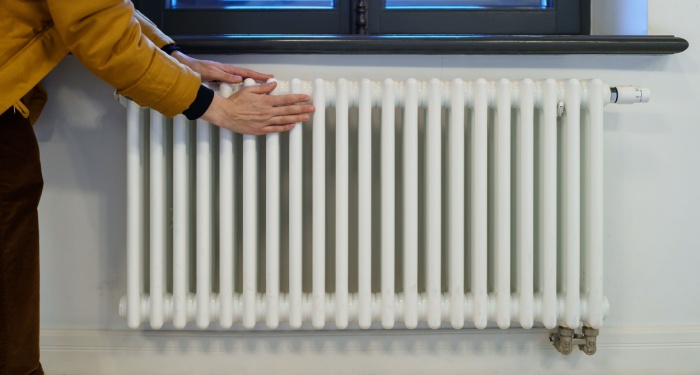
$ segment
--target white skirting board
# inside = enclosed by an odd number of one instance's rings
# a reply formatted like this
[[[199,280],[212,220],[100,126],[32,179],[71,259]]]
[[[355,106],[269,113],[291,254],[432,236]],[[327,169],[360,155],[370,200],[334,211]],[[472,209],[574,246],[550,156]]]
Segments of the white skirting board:
[[[498,329],[453,331],[448,330],[417,332],[398,331],[368,332],[268,332],[220,333],[169,331],[83,330],[41,330],[41,361],[48,374],[132,375],[225,374],[249,375],[258,374],[403,374],[544,374],[700,374],[700,327],[660,326],[648,327],[605,328],[599,337],[598,352],[593,356],[588,356],[577,350],[567,357],[559,353],[549,343],[544,329],[502,331]]]

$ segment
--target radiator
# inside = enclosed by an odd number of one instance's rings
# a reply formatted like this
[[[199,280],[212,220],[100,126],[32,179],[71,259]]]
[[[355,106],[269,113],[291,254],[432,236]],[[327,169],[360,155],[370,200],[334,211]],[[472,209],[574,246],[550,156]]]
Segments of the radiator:
[[[355,80],[280,81],[274,94],[309,93],[317,109],[310,122],[297,125],[291,132],[260,137],[234,134],[201,121],[189,122],[181,115],[171,120],[128,102],[127,294],[120,303],[120,313],[134,329],[149,321],[151,328],[207,328],[214,324],[223,329],[332,329],[476,327],[600,328],[609,310],[603,291],[603,109],[608,102],[647,102],[649,90],[629,87],[611,88],[598,80],[451,80]],[[220,92],[227,97],[240,86],[221,85]]]

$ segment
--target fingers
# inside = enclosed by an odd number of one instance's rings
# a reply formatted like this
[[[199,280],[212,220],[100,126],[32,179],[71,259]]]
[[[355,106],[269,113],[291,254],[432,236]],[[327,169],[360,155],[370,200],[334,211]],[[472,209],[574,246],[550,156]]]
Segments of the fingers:
[[[311,100],[310,96],[303,94],[289,94],[285,95],[275,95],[269,97],[269,104],[273,106],[283,106],[290,105],[295,103],[310,102]],[[247,90],[250,92],[258,94],[270,94],[277,87],[277,82],[273,81],[269,82],[266,82],[259,85],[246,87],[241,90]]]
[[[312,113],[316,110],[312,105],[296,104],[298,105],[293,105],[277,107],[274,107],[271,112],[273,116],[284,116],[300,114]]]
[[[251,78],[257,81],[266,81],[274,77],[272,75],[259,73],[247,69],[239,68],[224,64],[218,64],[214,67],[218,72],[217,77],[224,77],[215,79],[222,82],[231,83],[238,83],[242,82],[246,78]]]
[[[217,81],[229,83],[239,83],[245,78],[251,78],[257,81],[266,81],[274,76],[273,75],[261,73],[248,69],[240,68],[219,62],[192,58],[178,51],[174,51],[172,56],[181,63],[189,67],[196,72],[199,73],[203,80],[208,81]]]
[[[273,81],[271,82],[267,82],[259,85],[246,87],[242,90],[247,90],[253,93],[258,94],[267,94],[271,93],[276,87],[277,83]]]
[[[274,117],[269,120],[270,125],[280,125],[292,123],[298,123],[308,121],[311,117],[307,114],[297,114],[293,115],[278,116]]]
[[[287,95],[279,95],[269,96],[266,103],[272,106],[286,106],[297,103],[310,102],[311,100],[310,96],[303,94],[289,94]],[[252,93],[259,94],[270,94],[276,88],[277,84],[274,80],[270,82],[266,82],[259,85],[245,87],[240,91],[246,90]]]
[[[273,75],[260,73],[247,69],[226,65],[224,69],[226,72],[244,77],[245,78],[251,78],[257,81],[266,81],[269,79],[274,77]]]
[[[211,68],[211,73],[207,75],[208,81],[215,81],[233,84],[239,83],[244,79],[239,75],[232,74],[215,68]]]
[[[199,73],[206,81],[216,81],[234,84],[242,82],[246,78],[251,78],[257,81],[266,81],[273,77],[273,75],[259,73],[248,69],[239,68],[225,64],[211,61],[197,60],[196,63],[190,64],[190,67]]]
[[[243,134],[246,134],[258,136],[275,133],[283,132],[292,130],[296,127],[296,123],[286,123],[284,124],[272,124],[264,126],[259,128],[255,127],[250,128],[243,132]]]
[[[286,124],[274,125],[269,125],[263,128],[262,130],[263,134],[268,134],[282,132],[289,131],[293,129],[296,125],[295,123],[284,123]]]
[[[274,106],[286,106],[297,103],[310,102],[311,98],[307,95],[301,94],[291,94],[287,95],[271,96],[271,104]]]

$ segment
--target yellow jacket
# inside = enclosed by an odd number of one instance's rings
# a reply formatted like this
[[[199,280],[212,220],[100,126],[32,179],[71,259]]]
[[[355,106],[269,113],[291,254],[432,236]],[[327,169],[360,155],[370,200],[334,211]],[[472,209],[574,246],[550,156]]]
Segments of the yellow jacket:
[[[195,98],[201,82],[198,75],[160,50],[163,46],[174,42],[134,9],[130,0],[0,0],[0,114],[13,106],[35,121],[46,98],[39,82],[70,52],[74,55],[93,73],[116,88],[120,94],[171,117],[186,110]]]

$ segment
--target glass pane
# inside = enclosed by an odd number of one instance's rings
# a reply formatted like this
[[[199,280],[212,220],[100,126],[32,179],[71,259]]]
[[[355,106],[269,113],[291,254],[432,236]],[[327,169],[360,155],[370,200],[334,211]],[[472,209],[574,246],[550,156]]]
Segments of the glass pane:
[[[335,0],[169,0],[167,3],[171,9],[330,9],[334,8]]]
[[[542,9],[551,7],[552,0],[386,0],[386,8],[419,8],[423,9],[428,8],[538,8]]]

